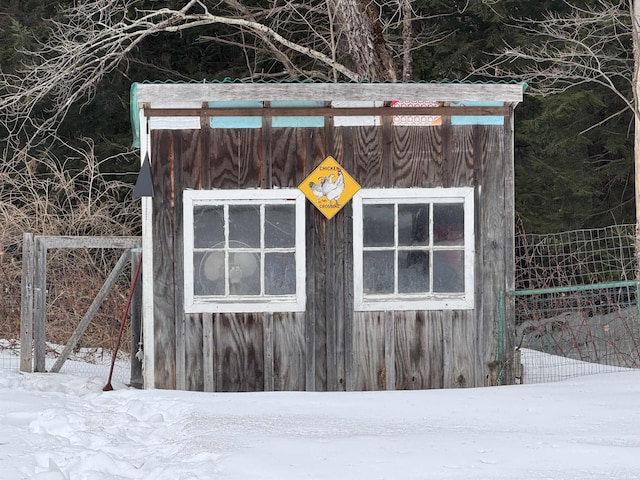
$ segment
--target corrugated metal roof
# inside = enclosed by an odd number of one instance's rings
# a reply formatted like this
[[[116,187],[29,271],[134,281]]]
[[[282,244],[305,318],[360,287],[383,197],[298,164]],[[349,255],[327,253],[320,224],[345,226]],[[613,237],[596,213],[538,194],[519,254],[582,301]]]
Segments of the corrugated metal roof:
[[[480,85],[484,84],[488,85],[493,84],[521,84],[525,90],[528,86],[525,82],[514,80],[464,80],[452,79],[430,80],[412,80],[403,82],[383,81],[370,81],[366,80],[360,81],[353,81],[349,80],[334,82],[330,82],[318,80],[308,80],[286,79],[281,80],[271,79],[245,80],[246,79],[225,77],[223,80],[218,79],[206,80],[208,79],[187,81],[181,80],[144,80],[138,83],[149,84],[218,84],[222,83],[237,84],[249,84],[253,83],[264,84],[281,84],[292,83],[299,84],[303,83],[316,84],[338,83],[343,84],[382,84],[397,83],[420,84],[476,84]]]

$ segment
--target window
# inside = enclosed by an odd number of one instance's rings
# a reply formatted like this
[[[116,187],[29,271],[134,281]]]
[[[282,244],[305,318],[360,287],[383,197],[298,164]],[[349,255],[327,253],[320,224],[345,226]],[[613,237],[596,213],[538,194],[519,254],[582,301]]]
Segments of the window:
[[[255,312],[304,311],[305,305],[304,195],[298,189],[274,189],[270,190],[198,190],[184,192],[184,242],[185,312]]]
[[[474,242],[473,225],[473,188],[436,188],[430,189],[410,188],[406,189],[362,189],[353,197],[354,239],[354,301],[356,310],[416,310],[439,309],[471,309],[473,305]]]

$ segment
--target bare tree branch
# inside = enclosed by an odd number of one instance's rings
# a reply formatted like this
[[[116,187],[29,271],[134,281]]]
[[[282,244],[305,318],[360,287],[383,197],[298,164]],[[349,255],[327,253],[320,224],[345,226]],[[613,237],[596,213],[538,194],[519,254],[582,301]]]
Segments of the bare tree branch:
[[[473,75],[506,78],[517,78],[528,82],[531,94],[545,96],[560,93],[579,85],[598,84],[608,89],[620,99],[630,110],[635,111],[634,99],[630,95],[634,60],[632,53],[632,25],[629,7],[631,0],[600,0],[596,7],[582,7],[566,2],[572,9],[568,15],[550,13],[542,21],[529,18],[513,20],[512,25],[523,35],[531,38],[530,46],[506,46],[491,63],[475,69]]]

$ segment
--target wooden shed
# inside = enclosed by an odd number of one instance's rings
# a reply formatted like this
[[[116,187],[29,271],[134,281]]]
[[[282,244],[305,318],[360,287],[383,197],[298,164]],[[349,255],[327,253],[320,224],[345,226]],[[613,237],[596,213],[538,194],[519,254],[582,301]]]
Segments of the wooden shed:
[[[524,96],[522,83],[268,83],[225,81],[206,83],[141,83],[132,85],[132,116],[143,160],[149,160],[154,196],[143,198],[143,315],[144,387],[213,391],[308,390],[312,391],[410,389],[469,387],[512,382],[513,328],[505,325],[500,298],[514,283],[514,190],[513,141],[514,109]]]

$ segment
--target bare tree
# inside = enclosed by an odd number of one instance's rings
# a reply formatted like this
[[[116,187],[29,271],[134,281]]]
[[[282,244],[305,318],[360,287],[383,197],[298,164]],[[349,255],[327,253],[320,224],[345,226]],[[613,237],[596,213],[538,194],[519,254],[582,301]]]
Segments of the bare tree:
[[[591,7],[568,1],[564,3],[569,7],[569,13],[565,15],[550,13],[541,21],[529,18],[513,20],[512,25],[532,40],[529,46],[508,46],[489,64],[475,70],[475,74],[505,78],[520,78],[528,83],[530,94],[546,96],[562,92],[585,85],[601,85],[621,100],[624,108],[613,115],[619,115],[627,111],[632,111],[635,125],[634,134],[635,197],[637,234],[637,254],[640,260],[640,0],[599,0]]]

